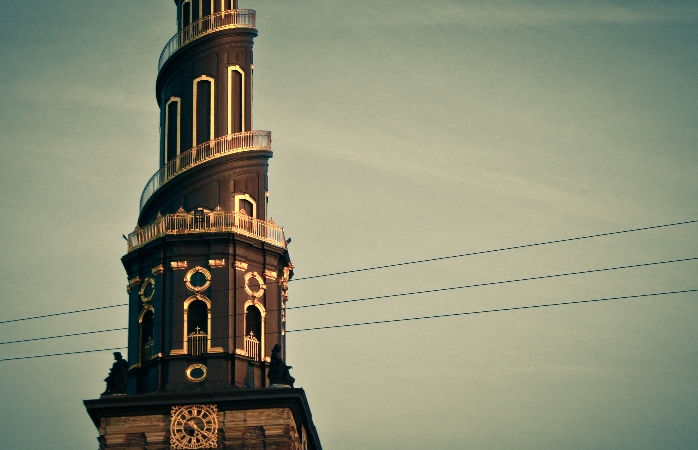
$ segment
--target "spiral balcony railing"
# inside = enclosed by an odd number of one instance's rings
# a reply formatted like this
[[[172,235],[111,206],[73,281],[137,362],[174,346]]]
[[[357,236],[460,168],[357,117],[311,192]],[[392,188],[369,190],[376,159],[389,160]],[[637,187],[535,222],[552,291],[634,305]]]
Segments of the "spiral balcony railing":
[[[256,28],[256,11],[249,9],[237,9],[217,13],[206,16],[194,22],[182,30],[170,39],[162,51],[159,59],[158,72],[162,69],[166,61],[185,45],[201,37],[221,30],[235,28]]]
[[[271,150],[271,131],[249,131],[224,136],[204,143],[182,153],[170,161],[155,173],[147,183],[141,195],[140,206],[141,211],[152,195],[162,186],[176,176],[189,169],[216,158],[232,154],[256,150]]]
[[[230,232],[247,236],[263,241],[282,248],[286,247],[284,232],[283,228],[275,224],[273,220],[265,221],[248,216],[243,210],[238,212],[224,211],[219,207],[212,211],[199,211],[188,213],[181,208],[177,213],[163,216],[159,215],[154,222],[142,228],[138,227],[128,236],[128,253],[154,240],[166,235],[176,235],[202,233]]]

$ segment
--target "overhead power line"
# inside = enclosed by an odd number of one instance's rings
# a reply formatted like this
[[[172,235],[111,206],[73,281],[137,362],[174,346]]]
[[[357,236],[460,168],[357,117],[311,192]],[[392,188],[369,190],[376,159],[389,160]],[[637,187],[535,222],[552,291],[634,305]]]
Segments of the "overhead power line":
[[[698,257],[638,264],[599,269],[595,269],[557,274],[539,276],[467,285],[426,290],[361,298],[297,306],[287,308],[287,310],[317,307],[359,302],[380,299],[432,293],[496,285],[561,277],[603,272],[609,271],[658,265],[698,260]],[[121,328],[93,331],[69,334],[26,339],[4,342],[0,342],[0,345],[11,344],[60,338],[127,330],[128,328]],[[211,319],[216,319],[233,316],[231,314],[211,316]],[[183,321],[175,321],[170,324],[175,325],[183,323]],[[268,309],[267,313],[275,312],[277,309]]]
[[[548,241],[480,251],[447,256],[417,260],[385,265],[343,271],[297,278],[292,279],[291,281],[297,281],[348,274],[403,266],[449,259],[486,254],[547,245],[595,238],[670,227],[698,223],[698,220],[692,220],[658,225],[611,232]],[[29,317],[14,319],[0,321],[0,324],[10,323],[86,312],[119,307],[128,306],[128,303],[123,303],[93,308],[76,310]],[[221,290],[210,290],[211,293],[216,292],[229,291],[233,289],[225,289]]]
[[[656,229],[696,223],[698,223],[698,220],[685,221],[659,225],[631,229],[569,238],[539,242],[539,243],[526,244],[487,250],[459,254],[411,261],[370,267],[329,273],[296,278],[290,281],[297,281],[348,274],[403,266],[458,258],[514,250],[547,245],[575,241],[602,237]]]
[[[124,304],[118,304],[99,307],[69,311],[49,314],[15,319],[0,321],[0,325],[1,324],[24,321],[58,316],[100,310],[113,308],[117,307],[128,306],[128,302]]]
[[[369,325],[373,325],[444,318],[472,315],[476,315],[490,313],[514,311],[532,309],[539,309],[549,307],[562,306],[602,302],[638,298],[644,298],[698,292],[698,289],[684,290],[632,295],[581,300],[565,302],[492,309],[435,315],[393,319],[355,323],[313,327],[291,330],[289,330],[285,333],[326,330]],[[113,348],[77,351],[42,355],[25,356],[0,359],[0,362],[48,357],[121,350],[127,349],[125,347]]]
[[[126,350],[128,347],[119,347],[115,348],[111,348],[90,350],[75,351],[71,352],[60,353],[40,355],[25,356],[19,357],[0,359],[0,362],[7,361],[20,360],[42,358],[47,357],[72,355],[90,353],[110,351]]]
[[[18,340],[12,341],[0,342],[0,345],[12,344],[53,339],[79,336],[110,332],[128,330],[128,327],[124,327],[122,328],[118,328],[92,331],[76,333],[60,335],[43,337]]]
[[[297,306],[287,307],[288,310],[309,308],[314,307],[335,305],[342,304],[397,297],[440,292],[504,284],[554,278],[602,272],[667,264],[674,263],[698,260],[698,257],[689,258],[621,266],[606,268],[547,275],[499,281],[490,282],[459,286],[434,289],[376,296],[328,302]]]
[[[325,326],[319,327],[313,327],[294,330],[288,330],[287,333],[310,331],[333,329],[360,326],[369,325],[373,325],[421,320],[443,318],[490,313],[542,308],[549,307],[601,302],[620,300],[626,299],[650,297],[685,293],[698,292],[698,289],[685,290],[645,294],[603,298],[554,303],[524,306],[473,311],[436,315],[394,319],[356,323]]]

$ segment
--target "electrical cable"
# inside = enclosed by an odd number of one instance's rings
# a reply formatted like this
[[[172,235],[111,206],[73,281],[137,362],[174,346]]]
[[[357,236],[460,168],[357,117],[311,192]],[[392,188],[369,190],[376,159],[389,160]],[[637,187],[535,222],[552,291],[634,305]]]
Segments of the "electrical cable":
[[[686,290],[625,296],[583,300],[555,303],[514,307],[475,311],[416,317],[385,320],[357,323],[305,328],[294,330],[287,330],[286,333],[323,330],[360,326],[392,323],[421,320],[442,318],[498,312],[502,312],[549,307],[601,302],[628,299],[687,293],[694,292],[698,292],[698,288]]]
[[[697,256],[692,258],[646,263],[599,269],[595,269],[565,273],[522,278],[516,279],[475,284],[426,290],[395,294],[389,294],[378,296],[328,302],[297,306],[287,307],[287,310],[300,309],[322,306],[326,306],[380,299],[406,296],[447,291],[504,284],[553,278],[594,273],[658,265],[665,264],[698,260]]]
[[[643,267],[698,260],[698,257],[638,264],[599,269],[594,269],[564,273],[498,281],[460,286],[441,288],[403,293],[385,295],[345,300],[290,307],[285,308],[288,310],[299,309],[305,309],[314,307],[335,305],[373,300],[441,292],[471,288],[545,279],[586,274],[625,269]],[[113,329],[92,331],[86,332],[36,338],[4,342],[0,342],[1,345],[68,337],[101,333],[115,331],[121,331],[129,329],[127,327]],[[233,317],[233,315],[228,314],[224,315],[215,315],[211,316],[211,320]],[[184,323],[184,321],[173,321],[169,325],[178,325]],[[267,313],[275,312],[277,309],[269,309]]]
[[[0,342],[0,345],[13,344],[20,343],[53,339],[60,338],[80,336],[117,331],[121,331],[128,330],[128,327],[119,328],[84,332],[70,334],[51,336],[36,338],[25,339],[12,341]]]
[[[679,222],[631,229],[569,238],[561,239],[494,249],[467,253],[417,260],[406,262],[370,267],[310,276],[305,277],[295,278],[290,281],[298,281],[340,275],[375,270],[443,260],[493,253],[559,243],[609,236],[628,233],[662,228],[689,224],[698,223],[698,219]]]
[[[90,353],[121,350],[126,350],[128,347],[118,347],[116,348],[112,348],[89,350],[76,351],[70,352],[60,353],[40,355],[25,356],[21,357],[8,358],[0,359],[0,362],[7,361],[20,360],[40,358],[58,356],[62,356],[78,354]]]
[[[493,253],[553,244],[629,233],[697,223],[698,219],[692,220],[665,224],[631,229],[597,234],[541,242],[487,250],[419,260],[350,270],[346,271],[336,272],[292,279],[291,281],[298,281],[353,273],[397,267],[428,262]],[[128,306],[128,304],[115,304],[101,307],[77,310],[23,318],[6,320],[0,321],[1,324],[52,317],[118,307]],[[212,290],[211,293],[216,292],[229,291],[233,288],[221,290]]]
[[[30,317],[0,321],[0,324],[32,320],[51,317],[86,312],[100,310],[118,307],[128,306],[128,302],[124,304],[118,304],[99,307],[78,310],[62,312]]]
[[[286,333],[325,330],[369,325],[373,325],[432,319],[455,317],[469,315],[475,315],[498,312],[504,312],[531,309],[592,303],[638,298],[642,298],[689,293],[698,292],[698,289],[689,289],[685,290],[673,291],[653,293],[591,299],[554,303],[503,308],[434,315],[365,322],[324,326],[320,327],[312,327],[293,330],[287,330]],[[126,349],[126,347],[91,350],[77,351],[43,355],[37,355],[17,357],[0,359],[0,362],[18,360],[58,356],[97,352],[120,350]]]

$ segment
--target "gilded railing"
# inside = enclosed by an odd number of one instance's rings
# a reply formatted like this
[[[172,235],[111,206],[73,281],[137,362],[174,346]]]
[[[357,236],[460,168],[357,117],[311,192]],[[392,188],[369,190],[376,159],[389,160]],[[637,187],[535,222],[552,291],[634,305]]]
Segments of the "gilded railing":
[[[251,358],[255,361],[260,361],[260,342],[251,331],[249,336],[245,336],[244,340],[245,344],[245,349],[247,356]]]
[[[207,333],[201,330],[197,327],[195,331],[188,335],[188,351],[189,355],[196,356],[202,355],[207,353],[207,349],[208,337]]]
[[[213,211],[202,211],[202,214],[188,213],[181,209],[176,213],[163,216],[159,215],[154,222],[142,228],[138,227],[128,236],[128,251],[130,252],[160,237],[167,235],[224,232],[230,232],[252,237],[282,248],[286,246],[283,228],[277,225],[273,221],[264,221],[249,216],[243,211],[238,212],[224,211],[219,208]]]
[[[162,51],[159,59],[158,72],[161,70],[167,60],[179,49],[189,43],[205,35],[221,30],[233,28],[256,28],[256,11],[249,9],[235,9],[221,12],[206,16],[201,19],[194,22],[182,30],[170,39]]]
[[[228,135],[206,142],[184,152],[166,164],[152,176],[146,185],[141,195],[140,206],[141,211],[148,200],[160,187],[179,174],[191,168],[208,161],[223,156],[253,150],[271,150],[271,131],[248,131]]]

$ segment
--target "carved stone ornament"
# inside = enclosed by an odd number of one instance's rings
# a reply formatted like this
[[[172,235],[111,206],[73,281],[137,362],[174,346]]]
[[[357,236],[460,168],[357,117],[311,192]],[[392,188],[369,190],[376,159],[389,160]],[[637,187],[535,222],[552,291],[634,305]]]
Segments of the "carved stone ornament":
[[[269,270],[265,270],[264,273],[265,278],[272,280],[276,280],[278,276],[278,273],[274,271]]]
[[[184,279],[186,287],[190,290],[194,292],[199,293],[205,291],[210,286],[212,277],[211,272],[204,268],[199,266],[198,266],[188,271]],[[204,283],[200,286],[196,286],[192,284],[192,278],[196,273],[200,273],[204,275],[205,279]]]
[[[212,268],[223,268],[226,266],[225,259],[217,259],[215,260],[209,260],[209,266]]]
[[[172,414],[170,428],[170,443],[172,449],[200,449],[217,448],[218,444],[218,421],[217,417],[218,411],[216,405],[185,405],[187,406],[172,407]]]
[[[149,302],[153,297],[155,293],[155,280],[152,278],[146,278],[141,287],[139,293],[141,300],[145,303]],[[150,287],[150,293],[148,294],[145,292],[149,289],[147,288]]]
[[[171,262],[171,268],[174,270],[186,270],[188,266],[187,263],[187,261],[181,261],[177,262]]]
[[[164,273],[164,267],[162,264],[152,268],[152,270],[151,271],[153,275],[158,275]]]
[[[245,271],[247,270],[248,264],[240,261],[236,261],[235,264],[235,266],[236,270]]]
[[[244,288],[248,295],[255,297],[253,298],[258,298],[262,296],[266,288],[264,281],[260,275],[256,272],[250,272],[245,275],[245,283]],[[256,290],[253,290],[251,286],[250,287],[250,282],[253,277],[258,283],[260,287]]]

